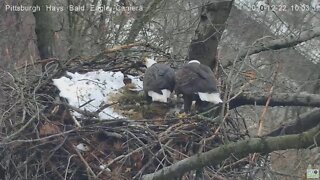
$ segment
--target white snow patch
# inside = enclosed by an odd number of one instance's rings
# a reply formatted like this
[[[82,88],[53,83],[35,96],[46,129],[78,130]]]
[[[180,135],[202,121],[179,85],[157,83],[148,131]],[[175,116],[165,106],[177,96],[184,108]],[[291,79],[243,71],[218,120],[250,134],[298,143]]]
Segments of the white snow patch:
[[[89,151],[90,149],[88,146],[82,143],[81,143],[77,145],[76,148],[81,151]]]
[[[86,110],[92,112],[96,111],[103,105],[113,103],[110,100],[110,95],[117,93],[119,89],[126,85],[123,83],[124,74],[120,72],[109,72],[101,70],[97,71],[90,72],[83,74],[66,72],[68,77],[62,77],[58,79],[53,79],[54,84],[60,91],[60,96],[66,98],[71,106],[77,107],[81,107],[82,110]],[[110,106],[99,113],[99,118],[104,119],[123,118],[123,116],[113,111],[112,106]],[[134,78],[134,76],[131,76],[133,82],[137,84],[140,87],[142,87],[142,82],[138,78]],[[72,115],[78,117],[82,115],[76,112]]]
[[[102,170],[108,171],[106,172],[111,172],[111,171],[107,166],[107,164],[103,164],[98,167]]]
[[[148,95],[152,97],[152,101],[165,102],[165,104],[170,96],[171,92],[171,91],[167,89],[162,89],[161,92],[162,90],[162,94],[157,93],[153,91],[148,91]]]
[[[220,94],[218,93],[206,93],[198,92],[198,94],[201,100],[204,101],[211,102],[215,104],[218,104],[223,102],[220,97]]]

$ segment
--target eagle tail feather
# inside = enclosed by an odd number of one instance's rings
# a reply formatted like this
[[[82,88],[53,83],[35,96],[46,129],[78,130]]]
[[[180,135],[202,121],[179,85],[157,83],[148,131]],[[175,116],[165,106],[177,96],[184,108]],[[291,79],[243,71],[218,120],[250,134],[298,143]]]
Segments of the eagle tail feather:
[[[223,102],[220,97],[220,93],[205,93],[199,92],[198,94],[201,100],[204,101],[211,102],[215,104],[218,104]]]
[[[155,101],[167,103],[169,96],[170,98],[171,92],[171,91],[167,89],[163,89],[161,90],[162,94],[160,94],[156,92],[152,91],[148,91],[148,95],[152,98],[152,101]]]

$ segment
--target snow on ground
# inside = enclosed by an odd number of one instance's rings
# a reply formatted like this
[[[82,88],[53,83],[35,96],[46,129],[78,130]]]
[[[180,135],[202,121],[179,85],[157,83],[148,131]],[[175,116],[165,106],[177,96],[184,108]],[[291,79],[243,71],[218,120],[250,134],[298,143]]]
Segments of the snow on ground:
[[[54,84],[60,91],[60,96],[66,98],[71,106],[78,107],[85,105],[80,109],[92,112],[97,111],[101,106],[106,104],[110,104],[110,95],[117,93],[119,89],[126,85],[123,83],[124,75],[122,72],[112,72],[100,70],[83,74],[67,72],[67,77],[64,76],[58,79],[53,79]],[[99,113],[99,118],[104,119],[123,118],[123,116],[113,111],[112,106],[110,106]],[[128,77],[132,79],[132,83],[136,84],[137,90],[142,90],[142,83],[138,77],[130,76]],[[82,115],[74,111],[74,116],[79,117]]]

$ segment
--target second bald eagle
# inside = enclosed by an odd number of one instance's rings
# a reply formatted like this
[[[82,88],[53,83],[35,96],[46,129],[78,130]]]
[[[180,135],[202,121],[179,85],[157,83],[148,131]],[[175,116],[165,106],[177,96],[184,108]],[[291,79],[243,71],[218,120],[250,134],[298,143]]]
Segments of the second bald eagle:
[[[184,111],[188,113],[191,109],[192,101],[196,101],[196,108],[199,109],[205,105],[209,102],[216,104],[222,103],[219,92],[217,86],[217,81],[212,70],[208,66],[200,64],[200,62],[196,60],[193,60],[186,64],[180,69],[176,73],[176,94],[182,94],[184,101]]]
[[[175,86],[175,73],[173,69],[169,66],[165,64],[160,64],[151,59],[145,59],[145,64],[147,67],[147,69],[144,76],[143,83],[143,90],[144,90],[147,102],[150,103],[153,101],[164,102],[166,103],[168,99],[173,91]]]

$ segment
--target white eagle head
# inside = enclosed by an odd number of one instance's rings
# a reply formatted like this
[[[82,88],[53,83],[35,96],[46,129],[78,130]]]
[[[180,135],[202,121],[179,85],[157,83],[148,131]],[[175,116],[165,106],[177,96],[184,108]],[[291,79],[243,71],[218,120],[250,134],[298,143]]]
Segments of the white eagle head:
[[[151,67],[152,65],[157,63],[154,59],[154,58],[145,57],[143,63],[147,68]]]
[[[188,64],[195,63],[202,64],[197,60],[192,60],[188,62]]]

